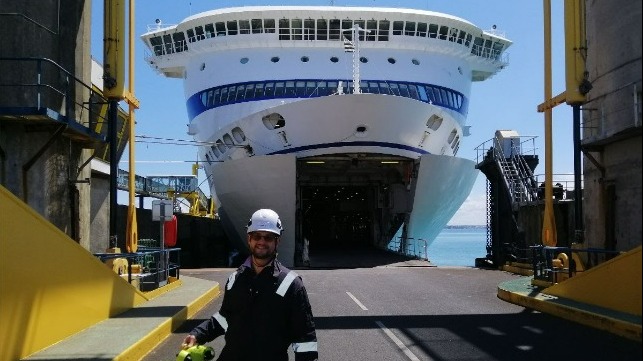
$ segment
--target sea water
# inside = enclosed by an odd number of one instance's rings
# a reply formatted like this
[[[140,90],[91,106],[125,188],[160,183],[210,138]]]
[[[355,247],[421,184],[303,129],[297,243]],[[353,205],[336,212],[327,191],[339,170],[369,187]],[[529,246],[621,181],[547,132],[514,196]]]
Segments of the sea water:
[[[437,266],[475,266],[475,258],[484,258],[486,255],[486,228],[482,227],[473,227],[453,228],[449,227],[442,230],[441,232],[427,249],[428,258],[431,263]]]

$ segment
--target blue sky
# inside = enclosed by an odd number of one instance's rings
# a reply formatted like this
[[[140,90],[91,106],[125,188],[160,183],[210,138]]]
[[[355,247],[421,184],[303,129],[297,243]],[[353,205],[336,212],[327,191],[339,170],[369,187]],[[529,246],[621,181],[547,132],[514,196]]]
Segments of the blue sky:
[[[544,100],[543,6],[541,1],[472,0],[409,0],[401,1],[387,0],[334,0],[335,6],[371,6],[412,8],[441,12],[460,17],[486,30],[494,26],[514,43],[508,50],[509,66],[490,79],[473,84],[469,108],[468,123],[471,127],[471,136],[463,139],[458,156],[476,161],[476,147],[492,138],[497,129],[511,129],[523,136],[535,136],[535,152],[541,160],[535,172],[543,178],[545,166],[544,142],[544,114],[536,112],[537,106]],[[164,78],[153,71],[144,60],[145,49],[139,37],[160,18],[164,24],[176,24],[188,16],[216,8],[251,5],[330,5],[331,1],[157,0],[137,0],[136,4],[135,45],[135,94],[142,105],[136,113],[136,134],[169,139],[191,139],[187,134],[187,116],[181,80]],[[198,160],[196,147],[136,142],[135,147],[136,173],[144,176],[164,174],[191,174],[191,162]],[[553,110],[553,165],[554,179],[573,180],[572,108],[564,104]],[[564,70],[562,2],[552,2],[553,73],[552,94],[556,95],[564,91]],[[449,224],[456,225],[471,224],[486,225],[485,206],[485,176],[480,172],[471,194]],[[103,3],[95,0],[92,4],[92,56],[102,63],[103,21]],[[128,170],[127,152],[118,167]],[[204,191],[208,187],[202,170],[199,176]],[[119,203],[127,203],[127,197],[119,196]]]

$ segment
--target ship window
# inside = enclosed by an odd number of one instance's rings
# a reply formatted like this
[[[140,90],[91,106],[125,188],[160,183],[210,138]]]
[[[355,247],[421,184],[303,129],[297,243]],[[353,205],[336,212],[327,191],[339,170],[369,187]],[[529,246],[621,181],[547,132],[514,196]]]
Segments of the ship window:
[[[412,59],[412,63],[415,65],[419,65],[420,64],[419,60],[415,59]]]
[[[383,20],[379,22],[378,42],[379,41],[388,41],[390,25],[390,21],[386,20]]]
[[[279,40],[290,40],[290,20],[288,19],[279,19]]]
[[[329,81],[328,84],[328,89],[331,94],[335,94],[337,90],[338,86],[338,82],[336,81]]]
[[[340,60],[338,58],[333,56],[333,57],[330,58],[330,61],[334,63],[336,63]]]
[[[213,90],[209,90],[208,93],[207,106],[210,107],[213,105],[214,99],[213,101],[214,96],[214,92]]]
[[[213,103],[212,105],[215,106],[219,105],[220,101],[220,89],[218,88],[214,90]]]
[[[475,37],[471,52],[472,54],[480,56],[482,52],[482,48],[484,41],[483,39],[479,37]]]
[[[203,92],[202,94],[201,92],[201,101],[204,106],[205,106],[209,105],[207,103],[207,92]]]
[[[221,92],[220,103],[223,105],[227,104],[228,90],[228,89],[229,88],[225,87],[221,89]]]
[[[379,92],[382,94],[391,94],[391,92],[387,83],[385,82],[380,82],[379,85]]]
[[[428,98],[425,87],[422,85],[418,85],[417,89],[421,101],[428,102]]]
[[[221,156],[221,152],[213,145],[214,146],[211,146],[212,153],[214,154],[216,158],[219,158]]]
[[[245,97],[244,97],[246,100],[255,98],[254,97],[255,91],[255,84],[247,84],[246,86],[245,93]]]
[[[264,19],[264,32],[267,33],[275,33],[275,20],[273,19]]]
[[[447,39],[448,31],[448,26],[440,26],[439,33],[439,37],[441,40],[445,40]]]
[[[399,84],[400,91],[400,95],[406,97],[410,97],[410,96],[407,84]]]
[[[244,57],[240,59],[240,63],[243,64],[244,64],[248,63],[249,59],[246,57]]]
[[[369,93],[378,94],[380,93],[378,83],[376,82],[369,82],[368,85],[368,91]]]
[[[236,99],[236,86],[230,86],[228,89],[228,103],[234,103]]]
[[[200,67],[200,70],[203,71],[204,70],[206,66],[205,63],[202,63]]]
[[[271,60],[271,62],[275,63],[279,62],[280,58],[275,56],[276,57],[272,57]]]
[[[291,36],[292,34],[291,40],[302,40],[302,20],[300,19],[292,19],[291,22]]]
[[[424,23],[422,22],[417,24],[417,36],[426,37],[427,35],[427,23]]]
[[[226,152],[227,149],[225,145],[222,141],[221,139],[217,139],[217,141],[215,143],[217,148],[222,154]]]
[[[255,85],[255,91],[254,98],[259,98],[263,97],[264,93],[264,85],[263,83],[259,83]]]
[[[405,35],[408,36],[415,36],[416,30],[416,23],[407,21],[405,25]]]
[[[431,38],[437,38],[438,32],[438,28],[439,28],[437,24],[429,24],[428,32],[428,36]]]
[[[366,29],[370,31],[370,32],[366,34],[366,40],[369,41],[373,41],[377,40],[377,21],[375,20],[368,20],[366,23]]]
[[[162,44],[161,37],[158,36],[150,38],[150,44],[154,50],[155,55],[160,56],[158,55],[162,55],[163,51],[162,48]]]
[[[448,106],[449,104],[449,99],[447,93],[445,89],[440,89],[441,94],[443,102],[442,104]]]
[[[165,48],[166,54],[170,54],[174,52],[173,50],[173,46],[172,42],[171,35],[167,34],[162,36],[165,44]]]
[[[249,20],[239,20],[239,33],[242,34],[250,34],[250,24]]]
[[[309,97],[317,93],[317,82],[313,81],[307,81],[306,84],[306,96],[310,96]]]
[[[268,82],[267,84],[266,82],[264,96],[269,97],[276,95],[275,93],[274,95],[275,89],[275,83],[273,82]]]
[[[327,40],[328,38],[328,31],[327,20],[323,19],[317,19],[317,40]]]
[[[286,81],[285,84],[285,95],[288,97],[294,97],[295,95],[295,82],[293,81]]]
[[[236,21],[227,21],[227,25],[228,35],[237,35],[238,31],[238,26]]]
[[[205,38],[204,31],[202,26],[197,26],[195,27],[196,39],[198,40],[202,40]]]
[[[205,156],[207,163],[210,164],[212,163],[212,161],[208,153],[206,153]]]
[[[399,96],[400,95],[399,88],[397,83],[390,83],[389,86],[391,93],[391,94]]]
[[[255,34],[262,33],[263,31],[262,19],[252,19],[251,21],[252,33]]]
[[[275,95],[276,97],[280,97],[284,95],[285,90],[285,86],[284,82],[276,82],[275,85]]]
[[[428,120],[426,124],[426,125],[428,128],[433,130],[436,131],[439,129],[442,124],[443,120],[444,119],[434,114]]]
[[[448,40],[452,42],[454,42],[456,41],[459,30],[454,28],[451,28],[449,32],[449,36]]]
[[[464,43],[464,40],[467,34],[465,31],[461,30],[458,37],[457,43],[462,44]]]
[[[319,81],[317,86],[318,92],[318,93],[320,96],[324,96],[328,95],[328,91],[327,82],[325,81]]]
[[[342,30],[348,30],[352,29],[353,25],[353,21],[349,19],[344,19],[346,20],[342,20]],[[345,32],[345,34],[348,34],[348,32]]]
[[[456,129],[453,129],[450,134],[447,140],[448,143],[452,143],[454,140],[457,134],[457,133]]]
[[[185,36],[183,32],[177,32],[172,34],[172,36],[174,43],[175,51],[180,52],[187,50],[187,46],[185,40]]]
[[[296,87],[295,93],[297,97],[305,97],[306,95],[306,82],[302,81],[297,81],[295,84],[295,89]]]
[[[217,22],[216,24],[215,22],[216,36],[226,36],[226,30],[225,23],[223,22]]]
[[[364,57],[360,57],[360,62],[364,63],[368,63],[368,58]]]
[[[341,38],[340,21],[339,19],[331,19],[329,22],[329,40],[338,40]]]
[[[394,21],[393,24],[393,35],[403,35],[404,22],[402,21]]]
[[[237,86],[236,99],[234,100],[239,101],[243,101],[245,97],[245,85],[241,85]]]
[[[236,127],[232,129],[231,134],[232,132],[232,137],[238,142],[236,143],[241,143],[245,141],[246,139],[244,132],[238,127]]]
[[[223,135],[223,141],[228,148],[232,148],[234,146],[234,142],[231,136],[227,133]]]
[[[186,32],[187,32],[188,40],[191,44],[191,42],[195,42],[196,40],[195,34],[193,29],[187,29]]]
[[[315,40],[315,20],[311,19],[305,19],[304,22],[304,40]]]
[[[205,27],[205,32],[206,38],[210,38],[215,37],[214,26],[213,24],[206,24]]]
[[[263,117],[262,120],[265,127],[270,130],[281,128],[285,126],[285,119],[279,114],[277,113],[273,113]]]
[[[456,147],[459,143],[459,136],[458,134],[455,138],[455,139],[451,146],[453,150],[454,148],[454,151]]]
[[[301,59],[301,61],[305,63],[309,61],[309,57],[305,56],[302,56]]]
[[[465,46],[469,47],[470,43],[471,43],[472,35],[467,33],[465,42]]]
[[[419,97],[416,85],[412,84],[410,84],[408,85],[410,97],[414,98],[415,99],[419,99]]]
[[[396,62],[397,61],[393,58],[388,58],[388,62],[391,64],[395,64]]]

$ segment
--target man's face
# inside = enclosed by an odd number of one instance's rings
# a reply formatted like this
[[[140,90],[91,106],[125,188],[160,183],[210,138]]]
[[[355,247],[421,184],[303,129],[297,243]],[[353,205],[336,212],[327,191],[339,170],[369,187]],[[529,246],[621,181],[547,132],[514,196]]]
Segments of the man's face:
[[[248,242],[250,251],[253,256],[258,259],[268,259],[273,257],[276,253],[277,246],[279,242],[279,237],[275,234],[270,232],[260,231],[248,233]]]

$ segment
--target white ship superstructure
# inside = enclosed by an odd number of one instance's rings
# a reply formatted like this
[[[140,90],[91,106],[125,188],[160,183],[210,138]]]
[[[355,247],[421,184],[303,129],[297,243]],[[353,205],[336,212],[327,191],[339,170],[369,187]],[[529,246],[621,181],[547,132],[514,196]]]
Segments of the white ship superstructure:
[[[163,75],[183,79],[189,121],[188,133],[204,144],[199,153],[229,237],[245,241],[245,223],[254,210],[265,207],[277,210],[286,228],[280,246],[280,258],[288,265],[299,263],[304,244],[309,242],[311,252],[324,247],[370,244],[385,248],[396,233],[404,239],[425,240],[428,246],[469,195],[477,174],[474,162],[456,157],[462,140],[467,134],[466,119],[472,82],[487,79],[507,65],[503,52],[512,42],[457,17],[434,12],[408,9],[359,7],[262,6],[219,9],[191,16],[177,25],[155,28],[141,37],[149,49],[146,60]]]

